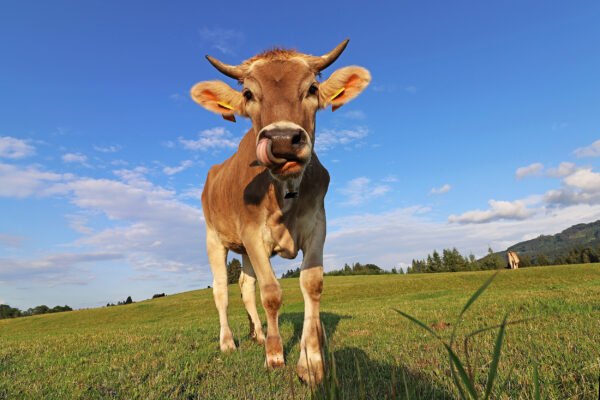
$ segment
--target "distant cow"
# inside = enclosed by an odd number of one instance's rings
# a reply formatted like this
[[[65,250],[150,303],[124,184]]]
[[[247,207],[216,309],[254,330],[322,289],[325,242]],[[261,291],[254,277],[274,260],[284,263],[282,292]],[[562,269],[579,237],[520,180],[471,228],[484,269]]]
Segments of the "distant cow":
[[[520,260],[515,251],[509,251],[508,250],[507,255],[509,266],[510,269],[518,269],[518,265]]]
[[[347,39],[332,51],[319,57],[281,49],[267,51],[236,66],[226,64],[207,55],[209,62],[218,70],[244,86],[240,92],[220,81],[199,82],[191,90],[191,97],[205,108],[235,122],[235,114],[252,119],[252,127],[242,139],[236,152],[223,163],[212,167],[209,171],[202,194],[202,203],[207,229],[207,251],[214,277],[213,293],[220,320],[220,347],[222,351],[234,350],[235,346],[227,318],[228,298],[226,261],[229,250],[242,254],[243,262],[239,283],[250,322],[250,336],[259,343],[265,343],[265,338],[256,308],[255,283],[258,278],[262,303],[267,315],[266,362],[267,367],[284,366],[283,348],[278,326],[278,313],[282,300],[282,293],[269,259],[276,254],[293,260],[301,249],[303,257],[299,283],[306,303],[297,372],[305,382],[316,385],[323,377],[322,338],[319,311],[323,279],[323,248],[326,232],[324,201],[329,182],[329,174],[319,161],[314,151],[316,111],[331,105],[333,111],[355,97],[367,87],[371,78],[367,69],[355,66],[342,68],[334,72],[329,79],[319,83],[320,72],[334,62],[347,46]]]

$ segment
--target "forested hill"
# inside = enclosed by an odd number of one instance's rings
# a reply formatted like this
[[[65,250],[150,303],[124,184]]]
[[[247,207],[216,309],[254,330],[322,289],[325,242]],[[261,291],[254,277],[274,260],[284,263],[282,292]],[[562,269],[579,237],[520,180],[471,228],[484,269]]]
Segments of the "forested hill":
[[[533,258],[540,254],[542,254],[550,259],[569,253],[570,250],[576,247],[589,247],[597,251],[600,245],[600,220],[586,224],[578,224],[570,227],[561,232],[554,235],[541,235],[537,238],[521,242],[509,247],[506,251],[501,252],[497,253],[505,257],[507,251],[515,251],[521,257],[525,255]]]

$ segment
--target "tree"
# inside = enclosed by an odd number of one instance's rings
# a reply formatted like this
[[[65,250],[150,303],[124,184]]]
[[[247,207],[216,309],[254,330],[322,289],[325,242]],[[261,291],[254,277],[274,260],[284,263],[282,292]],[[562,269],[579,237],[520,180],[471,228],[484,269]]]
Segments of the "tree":
[[[550,265],[550,263],[546,256],[544,254],[540,253],[536,256],[536,264],[539,266],[545,266]]]
[[[32,315],[39,315],[47,313],[51,310],[50,309],[48,306],[44,305],[42,305],[35,307],[32,311]]]
[[[21,316],[21,311],[17,308],[10,307],[9,305],[4,304],[0,304],[0,319],[13,318],[15,318]]]
[[[481,260],[482,267],[486,270],[501,269],[506,267],[506,263],[499,255],[494,253],[490,246],[489,248],[487,256]]]
[[[233,258],[227,265],[227,283],[230,284],[237,283],[241,274],[241,270],[242,270],[240,261],[236,258]]]
[[[519,267],[529,267],[533,265],[531,258],[529,255],[524,255],[520,257]]]
[[[131,296],[128,296],[124,304],[132,304],[133,302]]]

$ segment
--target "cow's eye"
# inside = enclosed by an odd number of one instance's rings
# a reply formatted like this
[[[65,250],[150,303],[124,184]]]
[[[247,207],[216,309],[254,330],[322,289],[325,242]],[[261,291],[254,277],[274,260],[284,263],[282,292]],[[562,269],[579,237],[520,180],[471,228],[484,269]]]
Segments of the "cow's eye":
[[[251,91],[247,89],[245,91],[244,89],[243,95],[247,101],[251,100],[253,97],[253,95]]]
[[[314,84],[312,85],[311,85],[309,89],[309,93],[310,95],[314,95],[316,94],[318,90],[318,86]]]

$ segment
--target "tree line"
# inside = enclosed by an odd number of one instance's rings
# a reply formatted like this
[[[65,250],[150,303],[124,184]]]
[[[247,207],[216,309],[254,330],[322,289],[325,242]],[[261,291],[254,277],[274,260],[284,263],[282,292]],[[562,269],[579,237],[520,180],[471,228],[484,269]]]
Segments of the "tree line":
[[[448,272],[488,270],[506,268],[507,262],[499,255],[494,253],[492,249],[488,247],[488,255],[480,260],[477,260],[473,253],[466,256],[461,255],[456,248],[443,250],[441,255],[435,250],[424,259],[420,260],[412,260],[412,264],[407,269],[406,273],[425,273]]]
[[[0,304],[0,319],[14,318],[21,317],[51,313],[63,312],[68,311],[72,311],[72,308],[67,305],[63,306],[56,306],[52,308],[45,305],[41,305],[36,307],[27,309],[26,311],[22,311],[17,308],[11,307],[5,304]]]
[[[342,269],[330,271],[324,273],[325,276],[337,276],[360,275],[368,275],[391,274],[403,274],[403,270],[394,268],[390,271],[385,270],[374,264],[362,264],[357,262],[352,264],[352,266],[346,263]],[[296,278],[300,276],[301,267],[290,270],[282,274],[281,278]]]
[[[441,255],[436,249],[423,260],[412,260],[412,264],[406,269],[406,273],[426,273],[493,270],[507,268],[508,264],[506,259],[489,248],[486,256],[478,260],[472,253],[467,256],[463,255],[455,248],[449,249],[442,249]],[[600,248],[594,249],[590,247],[576,246],[566,253],[558,256],[551,260],[541,252],[533,257],[526,255],[519,255],[520,259],[519,267],[591,263],[600,262]],[[404,270],[394,268],[390,271],[385,270],[374,264],[362,264],[357,262],[350,265],[346,263],[342,269],[325,272],[326,276],[366,275],[387,274],[403,274]],[[234,258],[227,265],[228,284],[237,283],[243,266],[238,259]],[[301,268],[287,270],[280,278],[299,278]]]
[[[539,266],[546,265],[555,265],[576,264],[595,263],[600,262],[600,247],[595,249],[589,246],[575,246],[565,253],[557,255],[553,260],[551,260],[543,254],[540,253],[533,257],[527,255],[519,256],[520,260],[519,267],[525,267],[539,265]]]

